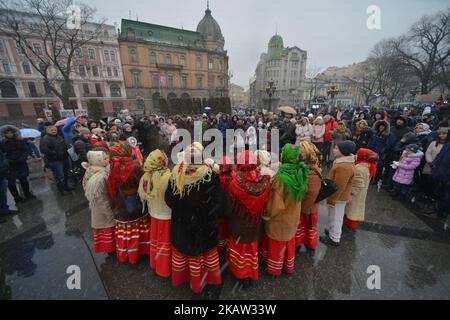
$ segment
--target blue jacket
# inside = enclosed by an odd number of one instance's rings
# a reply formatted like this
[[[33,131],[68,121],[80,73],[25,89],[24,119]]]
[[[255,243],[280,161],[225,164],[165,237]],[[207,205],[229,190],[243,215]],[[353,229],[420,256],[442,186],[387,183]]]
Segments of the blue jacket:
[[[450,182],[450,143],[446,143],[443,147],[441,151],[433,162],[432,165],[432,176],[434,180],[445,182]]]
[[[68,119],[65,125],[63,126],[62,131],[64,139],[67,142],[65,143],[70,143],[72,139],[73,135],[73,127],[76,121],[77,120],[73,117],[68,117]]]

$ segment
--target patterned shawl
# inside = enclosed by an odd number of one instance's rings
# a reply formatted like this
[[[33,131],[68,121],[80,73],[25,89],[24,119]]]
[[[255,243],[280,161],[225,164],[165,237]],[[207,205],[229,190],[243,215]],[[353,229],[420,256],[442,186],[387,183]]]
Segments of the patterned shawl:
[[[367,166],[369,169],[371,179],[375,176],[376,172],[376,166],[379,159],[379,158],[378,154],[373,151],[369,149],[362,148],[358,151],[357,155],[357,159],[355,163],[356,165],[359,164],[363,164]]]

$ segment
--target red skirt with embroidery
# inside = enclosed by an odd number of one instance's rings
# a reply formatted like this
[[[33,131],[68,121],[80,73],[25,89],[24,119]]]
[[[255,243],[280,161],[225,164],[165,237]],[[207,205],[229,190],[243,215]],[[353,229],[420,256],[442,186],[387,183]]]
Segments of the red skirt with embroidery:
[[[110,228],[95,229],[94,227],[94,252],[97,253],[108,253],[115,252],[116,248],[115,241],[115,227],[108,227]]]
[[[260,250],[261,260],[267,262],[267,271],[270,275],[275,276],[280,276],[283,268],[285,272],[290,274],[294,272],[295,256],[295,236],[289,241],[280,241],[274,240],[269,237],[266,234],[263,239],[262,246]]]
[[[219,257],[217,248],[216,248],[197,256],[187,256],[177,251],[175,247],[172,247],[172,284],[174,287],[190,282],[191,288],[194,293],[200,293],[205,285],[209,284],[212,285],[219,285],[222,283],[221,276],[221,272],[219,262]]]
[[[227,259],[228,267],[231,272],[237,279],[241,279],[250,278],[254,280],[258,280],[259,273],[258,270],[259,266],[258,255],[258,240],[251,243],[241,243],[236,240],[233,236],[230,236],[228,240]]]
[[[132,221],[116,221],[116,228],[115,232],[116,244],[116,252],[119,261],[124,263],[128,262],[131,264],[135,264],[138,262],[139,256],[150,254],[150,217],[147,215]]]
[[[317,230],[318,218],[318,212],[314,212],[309,215],[305,214],[300,214],[300,220],[297,231],[295,239],[296,239],[296,247],[301,247],[299,246],[304,245],[311,249],[316,250],[318,243],[318,234]]]
[[[156,274],[162,277],[170,277],[171,273],[171,256],[170,233],[171,220],[162,220],[152,217],[150,225],[151,225],[150,238],[150,267],[155,270]]]
[[[218,246],[218,250],[221,251],[226,250],[227,246],[228,237],[229,237],[228,231],[228,227],[227,223],[221,223],[219,224],[218,235],[219,242]]]
[[[351,229],[357,229],[358,225],[359,227],[360,221],[353,221],[355,220],[348,219],[346,215],[344,215],[344,225]]]

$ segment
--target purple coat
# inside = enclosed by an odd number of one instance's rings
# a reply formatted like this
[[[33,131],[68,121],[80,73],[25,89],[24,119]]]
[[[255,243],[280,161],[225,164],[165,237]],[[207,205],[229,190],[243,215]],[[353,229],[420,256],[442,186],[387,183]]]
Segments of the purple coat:
[[[411,185],[413,182],[415,169],[420,165],[422,157],[424,156],[423,152],[419,151],[417,153],[407,154],[405,150],[400,161],[397,169],[394,175],[393,180],[398,183],[406,185]]]

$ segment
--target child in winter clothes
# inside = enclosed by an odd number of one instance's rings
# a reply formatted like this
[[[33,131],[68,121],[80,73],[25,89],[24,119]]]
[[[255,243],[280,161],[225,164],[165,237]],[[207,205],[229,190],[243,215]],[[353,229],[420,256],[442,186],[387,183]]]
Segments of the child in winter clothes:
[[[394,184],[394,189],[393,196],[396,197],[400,195],[405,196],[409,191],[414,179],[414,175],[415,169],[421,164],[421,160],[424,155],[417,144],[410,144],[405,147],[405,150],[402,155],[398,162],[394,161],[392,166],[396,171],[393,178]]]

